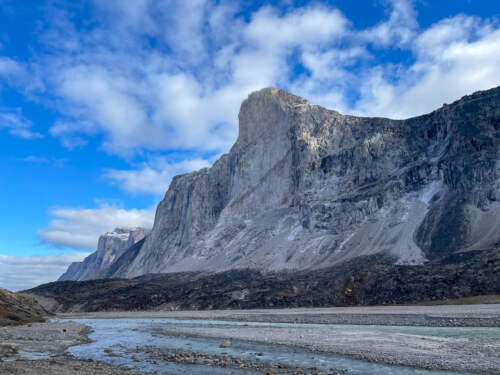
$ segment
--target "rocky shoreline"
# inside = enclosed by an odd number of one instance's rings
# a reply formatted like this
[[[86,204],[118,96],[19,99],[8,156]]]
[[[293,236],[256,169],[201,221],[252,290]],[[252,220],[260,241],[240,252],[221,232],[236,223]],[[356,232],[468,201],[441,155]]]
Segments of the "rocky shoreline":
[[[65,358],[59,358],[47,360],[32,360],[20,359],[10,362],[0,362],[0,374],[19,375],[27,375],[31,374],[42,375],[124,375],[139,375],[140,373],[120,367],[109,365],[99,362],[80,360]]]
[[[140,373],[120,367],[113,366],[98,362],[74,359],[65,353],[68,347],[90,342],[88,335],[90,331],[89,327],[79,323],[69,321],[65,322],[28,324],[23,326],[0,327],[0,374],[25,375],[29,374],[44,375],[137,375]]]

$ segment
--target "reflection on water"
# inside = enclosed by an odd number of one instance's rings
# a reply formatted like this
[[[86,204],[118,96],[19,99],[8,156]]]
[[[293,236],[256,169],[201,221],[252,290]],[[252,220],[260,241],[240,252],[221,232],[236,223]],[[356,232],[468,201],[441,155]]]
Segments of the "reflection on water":
[[[322,371],[333,369],[347,369],[349,374],[404,375],[456,375],[465,373],[438,371],[431,371],[377,364],[353,359],[344,356],[314,353],[309,350],[281,345],[270,345],[233,341],[229,348],[219,348],[220,339],[174,337],[158,334],[159,330],[173,326],[196,327],[215,325],[237,325],[309,328],[317,326],[334,330],[379,330],[412,334],[455,337],[484,337],[488,336],[499,337],[500,329],[496,328],[416,327],[360,326],[271,323],[231,322],[200,320],[183,320],[156,318],[153,319],[74,319],[79,322],[90,326],[94,331],[90,336],[92,343],[72,347],[67,351],[78,358],[98,360],[112,364],[125,366],[145,371],[156,371],[174,374],[257,374],[251,370],[217,368],[198,365],[187,365],[148,358],[147,353],[135,349],[142,346],[153,346],[161,349],[182,350],[215,355],[225,354],[234,357],[255,361],[257,357],[263,362],[269,362],[304,368],[316,368]]]

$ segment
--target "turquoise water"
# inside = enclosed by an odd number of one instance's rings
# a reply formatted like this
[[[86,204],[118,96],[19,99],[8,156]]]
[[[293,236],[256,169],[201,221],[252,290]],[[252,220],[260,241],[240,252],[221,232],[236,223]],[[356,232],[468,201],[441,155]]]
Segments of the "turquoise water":
[[[68,352],[81,359],[92,359],[145,371],[155,371],[173,374],[219,374],[223,375],[234,374],[246,375],[261,373],[248,370],[238,370],[201,366],[186,365],[156,360],[150,360],[145,353],[135,353],[136,346],[153,346],[159,348],[185,350],[202,353],[219,355],[226,353],[231,356],[245,359],[256,360],[256,353],[264,353],[258,357],[262,362],[271,362],[306,368],[314,368],[327,372],[330,368],[347,370],[349,374],[358,375],[464,375],[465,373],[442,371],[431,371],[372,363],[354,359],[344,356],[328,354],[318,354],[305,349],[280,345],[267,345],[233,340],[230,348],[219,349],[220,340],[216,339],[173,337],[157,333],[162,329],[173,325],[185,327],[205,327],[213,325],[243,325],[265,327],[291,327],[300,328],[327,327],[333,330],[372,330],[397,332],[411,334],[453,337],[500,337],[500,329],[496,328],[445,327],[441,328],[416,327],[368,326],[326,325],[306,324],[237,322],[201,320],[182,320],[158,318],[156,319],[72,319],[91,327],[94,331],[90,336],[93,343],[71,347]],[[105,348],[112,348],[118,357],[105,352]]]

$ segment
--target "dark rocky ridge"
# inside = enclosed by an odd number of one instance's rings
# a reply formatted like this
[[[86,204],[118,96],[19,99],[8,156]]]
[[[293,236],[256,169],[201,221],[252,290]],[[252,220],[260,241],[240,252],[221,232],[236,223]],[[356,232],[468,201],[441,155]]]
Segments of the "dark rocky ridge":
[[[381,253],[389,253],[396,264],[418,265],[454,252],[488,249],[500,240],[500,189],[499,170],[500,118],[500,88],[473,94],[424,116],[403,120],[347,116],[310,104],[306,100],[277,89],[264,89],[250,95],[242,105],[239,116],[239,138],[229,153],[223,156],[210,168],[175,177],[157,210],[153,230],[140,247],[134,247],[119,266],[100,271],[99,277],[131,278],[145,274],[186,271],[219,271],[248,268],[267,271],[318,269],[342,264],[349,260]]]
[[[255,270],[234,270],[217,273],[195,272],[148,275],[132,279],[117,279],[82,281],[70,281],[49,283],[27,291],[54,312],[76,312],[154,310],[241,309],[291,307],[314,307],[418,303],[476,296],[500,294],[500,248],[454,254],[434,259],[425,265],[413,266],[393,264],[392,256],[371,255],[348,261],[340,265],[311,271],[262,273]]]

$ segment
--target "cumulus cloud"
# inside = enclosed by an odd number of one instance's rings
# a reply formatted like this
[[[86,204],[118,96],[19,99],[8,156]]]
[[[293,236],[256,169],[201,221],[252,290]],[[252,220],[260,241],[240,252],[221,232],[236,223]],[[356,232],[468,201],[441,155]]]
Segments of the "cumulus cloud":
[[[52,208],[49,213],[53,218],[50,222],[47,228],[42,229],[38,233],[39,238],[45,243],[53,245],[60,248],[91,249],[96,248],[98,237],[104,233],[112,230],[117,227],[133,227],[138,226],[146,228],[151,228],[154,220],[154,208],[146,209],[132,209],[128,210],[110,205],[102,205],[97,208]]]
[[[57,280],[66,270],[70,263],[81,261],[91,253],[67,253],[65,254],[60,254],[41,256],[24,257],[10,256],[0,254],[0,287],[13,291],[25,290],[41,284]]]
[[[25,139],[34,139],[41,138],[44,136],[37,132],[33,132],[31,129],[33,123],[23,117],[20,110],[10,112],[0,109],[0,129],[7,129],[10,134],[17,137]]]
[[[362,98],[357,104],[357,111],[362,114],[400,118],[404,118],[428,112],[445,103],[451,102],[466,94],[500,85],[500,31],[495,24],[473,17],[458,15],[458,16],[443,20],[433,25],[414,40],[412,50],[416,58],[415,62],[407,68],[396,69],[392,66],[375,67],[367,73],[365,83],[361,88]]]
[[[176,163],[170,163],[163,159],[155,161],[154,166],[146,164],[142,165],[141,168],[132,170],[113,170],[115,169],[107,170],[104,177],[119,185],[123,190],[134,193],[160,195],[165,193],[169,186],[171,179],[176,175],[189,172],[211,166],[207,160],[199,159],[184,160]]]

